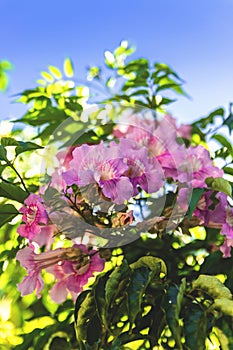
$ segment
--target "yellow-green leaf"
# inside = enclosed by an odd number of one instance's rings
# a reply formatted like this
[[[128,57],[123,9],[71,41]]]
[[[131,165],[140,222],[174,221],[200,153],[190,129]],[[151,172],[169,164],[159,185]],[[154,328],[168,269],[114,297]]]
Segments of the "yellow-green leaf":
[[[73,65],[70,59],[71,58],[66,58],[64,62],[64,72],[66,76],[71,78],[71,76],[72,78],[74,74]]]
[[[47,81],[51,83],[55,80],[54,79],[52,75],[47,72],[43,71],[42,73],[41,71],[41,76]]]
[[[51,66],[50,64],[49,69],[53,76],[57,79],[61,79],[62,77],[62,75],[60,71],[57,67],[53,66]]]
[[[229,289],[217,278],[213,276],[207,275],[200,275],[193,283],[193,288],[196,289],[201,289],[214,299],[223,298],[228,299],[228,301],[232,299],[232,295]]]

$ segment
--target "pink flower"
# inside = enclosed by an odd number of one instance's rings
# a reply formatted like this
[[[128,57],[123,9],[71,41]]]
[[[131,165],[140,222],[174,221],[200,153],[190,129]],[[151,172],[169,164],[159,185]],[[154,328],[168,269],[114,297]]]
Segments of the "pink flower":
[[[18,288],[21,292],[22,296],[30,294],[35,290],[38,297],[40,297],[40,293],[43,287],[43,281],[41,277],[41,271],[45,269],[54,274],[58,282],[58,284],[54,286],[51,292],[54,301],[59,302],[64,301],[69,290],[74,296],[81,291],[83,287],[87,282],[89,277],[93,276],[93,271],[102,271],[104,267],[104,260],[99,257],[98,253],[94,250],[89,250],[86,246],[76,244],[69,248],[61,248],[37,254],[34,251],[33,244],[21,250],[17,253],[16,259],[20,262],[21,266],[25,267],[28,273],[20,284],[18,284]]]
[[[224,225],[223,223],[221,234],[225,235],[227,238],[228,239],[233,239],[233,208],[231,208],[228,206],[225,211],[226,215],[226,219]]]
[[[124,161],[127,165],[127,169],[124,174],[124,175],[128,177],[133,187],[133,196],[137,195],[139,193],[138,186],[146,192],[149,193],[157,192],[164,184],[163,177],[164,177],[163,172],[159,163],[155,158],[151,159],[148,158],[148,151],[146,147],[142,147],[135,151],[132,142],[126,139],[121,139],[119,147],[120,147],[120,152],[124,158]]]
[[[181,124],[179,128],[177,129],[178,135],[179,136],[188,140],[192,139],[191,138],[192,127],[189,125],[185,124]]]
[[[220,248],[220,250],[223,254],[224,259],[225,258],[227,258],[231,257],[231,249],[233,246],[233,239],[231,238],[226,238],[223,244]]]
[[[39,267],[39,270],[36,263],[33,258],[37,255],[34,252],[33,246],[30,246],[18,251],[16,258],[20,262],[21,266],[25,267],[27,270],[28,274],[29,275],[24,277],[23,281],[17,285],[18,288],[21,293],[22,297],[23,296],[30,294],[35,290],[36,290],[36,294],[39,299],[41,297],[40,293],[43,288],[44,284],[40,274],[41,274],[41,270]]]
[[[103,270],[104,266],[104,260],[100,258],[96,251],[92,250],[88,251],[87,247],[81,244],[73,246],[80,249],[83,253],[82,260],[78,261],[63,261],[47,270],[54,275],[57,281],[57,282],[53,287],[50,294],[53,300],[58,303],[63,302],[66,298],[69,291],[74,297],[78,295],[82,290],[84,285],[87,284],[89,278],[92,277],[94,272],[99,272]]]
[[[50,249],[52,244],[54,240],[54,236],[57,231],[57,229],[56,225],[47,225],[45,226],[41,226],[41,228],[40,232],[35,235],[33,239],[33,242],[37,243],[39,247],[41,247],[45,246],[46,250]]]
[[[186,138],[186,139],[190,140],[191,136],[191,133],[192,129],[191,125],[186,124],[182,124],[178,127],[177,128],[176,119],[172,117],[172,116],[168,114],[163,118],[173,126],[177,133],[177,136],[182,138]]]
[[[34,237],[36,234],[40,233],[41,229],[40,223],[41,224],[46,224],[48,219],[48,217],[45,209],[42,203],[43,203],[42,199],[38,195],[34,194],[30,194],[28,198],[24,201],[25,205],[19,211],[23,213],[23,215],[22,220],[26,223],[21,225],[20,225],[17,230],[18,233],[22,236],[28,238],[30,242]]]
[[[132,186],[129,180],[126,176],[123,176],[128,167],[123,161],[122,157],[119,153],[119,148],[114,146],[110,147],[105,146],[102,142],[98,145],[89,146],[84,144],[73,151],[73,158],[70,162],[70,169],[63,173],[63,178],[68,186],[75,184],[81,187],[90,184],[97,184],[101,189],[105,197],[110,199],[117,204],[121,204],[132,196],[133,191]]]
[[[214,192],[212,191],[208,191],[204,193],[199,201],[197,206],[193,214],[193,215],[197,216],[201,221],[201,225],[202,224],[209,227],[217,228],[221,228],[224,223],[225,223],[226,219],[226,207],[228,204],[227,199],[227,195],[223,193],[219,192],[214,196]],[[217,201],[218,202],[214,204],[214,198],[215,197],[216,197],[215,201]],[[213,207],[212,209],[210,208]]]
[[[187,183],[191,184],[195,188],[202,188],[207,187],[205,180],[209,177],[223,177],[223,171],[217,167],[213,165],[213,163],[208,152],[203,146],[199,145],[196,147],[191,147],[187,149],[186,154],[184,152],[184,158],[180,160],[179,164],[178,169],[177,179],[182,183]]]
[[[226,237],[224,243],[220,249],[223,253],[223,257],[230,257],[230,252],[233,245],[233,208],[230,207],[227,200],[227,195],[220,192],[216,194],[215,199],[213,198],[214,192],[212,191],[206,191],[198,203],[193,215],[197,216],[201,220],[201,224],[209,227],[222,229],[220,233]],[[217,199],[218,203],[214,204]],[[214,206],[214,208],[210,207]]]

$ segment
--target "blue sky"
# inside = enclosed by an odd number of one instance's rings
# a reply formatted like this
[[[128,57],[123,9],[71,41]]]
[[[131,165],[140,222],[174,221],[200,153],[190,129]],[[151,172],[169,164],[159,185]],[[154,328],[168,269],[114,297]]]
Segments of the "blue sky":
[[[0,59],[8,59],[13,63],[14,69],[11,73],[10,86],[5,96],[0,95],[0,119],[7,119],[11,117],[19,117],[23,112],[21,105],[8,103],[12,100],[10,96],[27,88],[34,87],[40,72],[50,64],[61,67],[65,56],[71,57],[75,65],[77,78],[83,78],[86,66],[90,64],[101,64],[103,60],[103,52],[108,49],[112,51],[124,38],[137,47],[136,57],[144,56],[152,60],[157,60],[170,64],[187,82],[185,86],[187,92],[192,96],[192,100],[181,99],[170,107],[170,111],[182,121],[188,122],[208,113],[216,107],[223,106],[227,107],[229,102],[233,100],[233,26],[232,22],[233,12],[233,0],[140,0],[96,1],[81,1],[77,0],[57,1],[1,0],[0,6],[1,10],[1,46]]]

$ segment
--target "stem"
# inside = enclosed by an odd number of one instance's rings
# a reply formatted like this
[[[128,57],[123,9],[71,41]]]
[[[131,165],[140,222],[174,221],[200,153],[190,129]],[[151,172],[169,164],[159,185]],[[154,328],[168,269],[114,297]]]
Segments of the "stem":
[[[8,164],[17,175],[18,176],[25,191],[29,194],[30,194],[30,192],[27,188],[25,183],[22,177],[18,171],[17,170],[12,163],[8,162]]]

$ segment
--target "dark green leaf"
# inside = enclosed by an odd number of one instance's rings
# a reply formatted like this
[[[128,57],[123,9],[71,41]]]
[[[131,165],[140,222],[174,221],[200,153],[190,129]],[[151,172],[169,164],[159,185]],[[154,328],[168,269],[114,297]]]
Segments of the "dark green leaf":
[[[10,204],[0,205],[0,227],[1,227],[5,224],[11,221],[14,217],[18,215],[18,210],[12,205]]]
[[[210,124],[213,124],[215,120],[215,117],[218,116],[224,117],[225,111],[223,108],[219,108],[210,113],[207,117],[199,119],[197,122],[194,122],[194,125],[198,125],[202,128],[204,129],[205,128]]]
[[[83,341],[89,341],[90,345],[97,340],[98,337],[101,331],[101,326],[100,321],[97,314],[97,310],[94,296],[92,292],[90,291],[89,290],[84,299],[81,303],[79,308],[76,307],[76,323],[75,327],[78,340]]]
[[[229,153],[229,154],[233,155],[233,150],[232,143],[228,140],[227,139],[225,136],[218,134],[214,135],[213,134],[212,138],[218,141],[222,146],[226,147]]]
[[[150,278],[151,272],[149,268],[143,267],[141,267],[134,270],[132,276],[131,276],[129,285],[127,289],[128,297],[129,312],[128,317],[129,317],[129,321],[132,325],[137,315],[141,310],[141,305],[143,301],[143,296],[147,287],[150,282]]]
[[[19,145],[19,142],[13,138],[9,137],[2,137],[1,140],[1,144],[3,147],[10,146],[15,146]]]
[[[22,153],[28,151],[30,151],[38,149],[42,149],[43,147],[34,143],[30,142],[26,142],[18,141],[19,145],[17,146],[15,151],[16,155],[17,156]]]
[[[184,314],[184,323],[185,341],[185,345],[191,350],[201,350],[205,349],[205,341],[207,337],[207,321],[206,316],[202,309],[197,305],[196,304],[192,304],[192,309],[188,308],[187,309]]]
[[[0,160],[2,160],[8,162],[6,149],[1,145],[0,146]]]
[[[24,203],[24,200],[28,197],[28,193],[22,189],[22,188],[17,185],[2,181],[0,183],[0,197],[2,197],[10,199],[17,201],[21,203]]]
[[[110,305],[115,299],[116,295],[120,292],[119,288],[123,288],[122,281],[126,281],[126,283],[128,279],[131,274],[131,271],[128,265],[126,260],[123,260],[122,264],[118,267],[116,267],[109,277],[108,281],[107,281],[105,289],[107,306],[111,306]]]
[[[189,204],[188,215],[188,219],[190,220],[194,211],[196,208],[197,204],[201,197],[204,192],[204,189],[200,188],[197,188],[193,189],[190,202]]]
[[[185,279],[182,279],[182,283],[181,283],[180,287],[171,285],[168,289],[165,301],[165,305],[164,307],[166,311],[166,316],[169,327],[175,340],[178,347],[178,349],[183,349],[181,341],[181,328],[179,322],[181,308],[185,290],[186,288],[186,283]]]
[[[228,174],[233,175],[233,168],[231,167],[226,166],[226,167],[223,168],[224,173]]]

